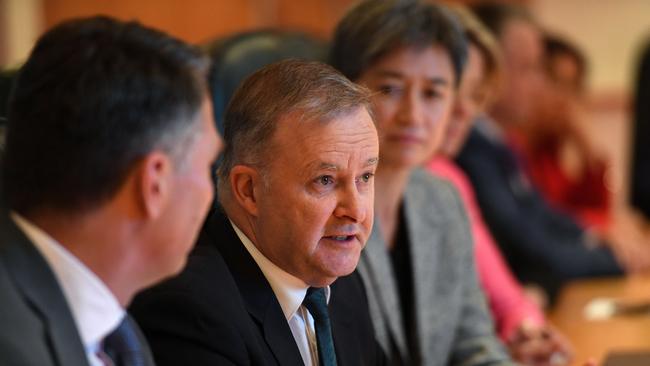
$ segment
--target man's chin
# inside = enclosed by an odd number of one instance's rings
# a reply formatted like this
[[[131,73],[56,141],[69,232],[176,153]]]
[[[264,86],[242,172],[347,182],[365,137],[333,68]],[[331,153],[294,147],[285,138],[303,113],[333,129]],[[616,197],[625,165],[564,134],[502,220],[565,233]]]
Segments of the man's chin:
[[[334,282],[340,277],[344,277],[351,274],[356,268],[358,262],[358,259],[348,264],[342,264],[340,263],[336,266],[330,266],[325,270],[321,271],[318,277],[313,277],[308,281],[306,281],[310,286],[315,287],[324,287],[330,285]]]

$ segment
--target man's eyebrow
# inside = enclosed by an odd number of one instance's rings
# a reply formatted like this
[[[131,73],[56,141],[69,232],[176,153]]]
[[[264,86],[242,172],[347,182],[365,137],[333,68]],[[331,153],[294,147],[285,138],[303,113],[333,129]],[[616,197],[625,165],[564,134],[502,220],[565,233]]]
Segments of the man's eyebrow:
[[[335,171],[339,171],[341,169],[337,164],[325,162],[315,162],[313,163],[308,165],[308,169],[314,168],[317,170]],[[366,167],[373,166],[378,164],[379,158],[377,157],[372,157],[374,158],[370,158],[365,162],[364,167]]]
[[[319,170],[323,170],[336,171],[340,170],[340,167],[337,165],[332,163],[322,162],[317,166],[318,171]]]
[[[367,160],[365,165],[363,166],[365,167],[374,166],[372,165],[377,165],[379,161],[379,159],[378,157],[374,157]]]

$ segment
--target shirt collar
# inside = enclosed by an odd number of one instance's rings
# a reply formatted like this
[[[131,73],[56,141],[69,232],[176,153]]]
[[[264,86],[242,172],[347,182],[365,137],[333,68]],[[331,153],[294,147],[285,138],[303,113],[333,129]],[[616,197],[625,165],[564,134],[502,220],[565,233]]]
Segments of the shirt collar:
[[[116,328],[125,316],[125,311],[112,293],[98,277],[76,257],[48,234],[15,212],[11,212],[11,217],[17,225],[31,241],[48,263],[61,287],[71,311],[81,338],[86,348],[95,347],[105,336]]]
[[[269,283],[275,295],[278,300],[287,321],[295,315],[302,303],[309,287],[305,282],[283,270],[263,255],[246,235],[231,221],[230,222],[235,232],[262,272]],[[325,289],[326,299],[329,304],[331,289],[328,285]]]

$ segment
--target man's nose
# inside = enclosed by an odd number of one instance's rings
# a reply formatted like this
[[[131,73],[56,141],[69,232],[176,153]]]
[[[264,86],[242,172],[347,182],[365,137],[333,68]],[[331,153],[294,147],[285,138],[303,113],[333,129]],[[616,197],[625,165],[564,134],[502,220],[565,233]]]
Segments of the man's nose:
[[[334,213],[337,218],[345,218],[354,222],[363,222],[366,218],[368,208],[367,207],[367,198],[361,195],[355,183],[350,183],[341,193]]]

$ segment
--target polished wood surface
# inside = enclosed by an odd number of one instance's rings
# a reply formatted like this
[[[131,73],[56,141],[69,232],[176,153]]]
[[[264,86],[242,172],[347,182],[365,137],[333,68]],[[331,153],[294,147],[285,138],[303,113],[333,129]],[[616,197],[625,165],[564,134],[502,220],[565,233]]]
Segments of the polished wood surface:
[[[630,276],[623,278],[611,278],[580,281],[569,284],[562,292],[553,311],[549,316],[550,321],[565,334],[572,342],[575,353],[573,365],[584,365],[585,361],[593,357],[600,365],[605,359],[607,354],[611,352],[632,351],[650,351],[650,312],[641,312],[633,314],[615,315],[610,318],[602,320],[589,320],[585,315],[585,307],[593,300],[599,298],[613,298],[628,304],[639,304],[650,303],[650,274]]]

